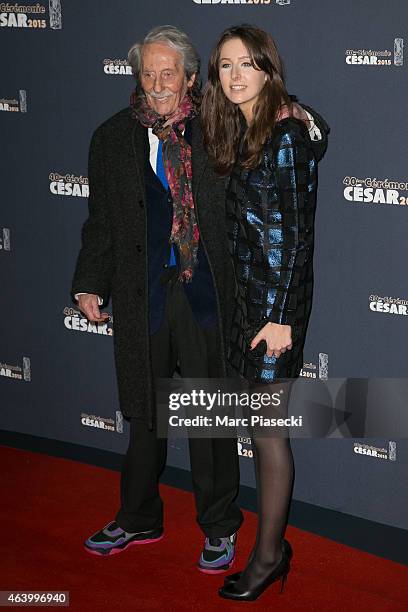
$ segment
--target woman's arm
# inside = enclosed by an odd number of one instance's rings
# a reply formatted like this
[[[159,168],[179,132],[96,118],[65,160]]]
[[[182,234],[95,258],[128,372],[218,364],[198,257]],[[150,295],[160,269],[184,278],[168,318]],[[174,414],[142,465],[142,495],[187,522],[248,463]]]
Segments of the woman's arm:
[[[274,172],[281,216],[282,239],[280,244],[269,244],[267,229],[264,240],[264,256],[269,265],[268,274],[272,280],[269,299],[273,301],[273,305],[264,317],[267,323],[252,341],[253,349],[261,339],[267,341],[269,355],[273,353],[277,356],[287,348],[291,348],[293,327],[296,321],[299,288],[302,268],[311,254],[312,225],[313,221],[316,184],[316,169],[317,165],[304,128],[295,119],[287,119],[278,126],[279,133],[268,150],[271,171]]]

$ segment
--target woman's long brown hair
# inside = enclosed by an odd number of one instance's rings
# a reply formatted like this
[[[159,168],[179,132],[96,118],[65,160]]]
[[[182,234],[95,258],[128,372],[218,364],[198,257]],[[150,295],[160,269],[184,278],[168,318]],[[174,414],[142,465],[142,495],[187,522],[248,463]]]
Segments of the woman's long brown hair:
[[[243,24],[225,29],[211,54],[208,70],[208,81],[205,87],[201,108],[203,126],[204,140],[207,150],[215,165],[215,169],[224,176],[231,171],[237,156],[242,123],[242,114],[237,105],[228,100],[222,89],[219,76],[219,64],[221,49],[225,42],[238,37],[246,47],[254,68],[265,72],[268,77],[253,110],[253,121],[247,128],[245,136],[245,151],[242,164],[246,168],[254,168],[260,163],[263,145],[274,128],[279,108],[285,103],[291,109],[291,100],[285,88],[282,63],[272,37],[266,32],[252,25]]]

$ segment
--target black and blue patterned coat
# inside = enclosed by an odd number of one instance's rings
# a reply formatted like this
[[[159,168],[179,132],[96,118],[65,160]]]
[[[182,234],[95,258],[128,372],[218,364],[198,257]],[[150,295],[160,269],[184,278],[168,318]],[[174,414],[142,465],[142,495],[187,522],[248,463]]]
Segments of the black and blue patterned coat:
[[[261,164],[254,170],[243,170],[238,161],[231,176],[227,198],[227,226],[230,250],[234,264],[237,288],[228,358],[231,365],[240,375],[253,382],[272,382],[277,379],[297,377],[303,364],[303,347],[312,303],[314,224],[317,182],[317,163],[307,129],[301,121],[289,117],[277,123],[271,136],[264,146]],[[256,333],[268,322],[291,325],[293,349],[285,351],[280,357],[268,357],[264,340],[251,352],[249,345]]]

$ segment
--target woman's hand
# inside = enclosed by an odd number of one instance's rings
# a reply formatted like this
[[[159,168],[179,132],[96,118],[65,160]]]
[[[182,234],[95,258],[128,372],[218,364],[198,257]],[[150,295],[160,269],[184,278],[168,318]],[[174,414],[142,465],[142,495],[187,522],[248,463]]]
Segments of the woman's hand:
[[[253,339],[251,343],[251,350],[255,348],[261,340],[266,340],[267,348],[266,354],[270,357],[274,355],[278,357],[287,350],[292,349],[292,341],[291,326],[274,323],[267,323],[258,333]]]

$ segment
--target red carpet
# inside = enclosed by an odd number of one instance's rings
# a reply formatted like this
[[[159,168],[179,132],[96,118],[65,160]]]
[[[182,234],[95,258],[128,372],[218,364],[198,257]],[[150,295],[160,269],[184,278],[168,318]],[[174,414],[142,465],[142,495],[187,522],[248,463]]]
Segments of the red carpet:
[[[118,473],[62,459],[1,447],[0,456],[2,469],[1,534],[0,590],[70,590],[71,609],[76,610],[202,610],[274,609],[279,611],[294,610],[396,612],[408,610],[408,570],[403,566],[356,550],[294,528],[288,528],[287,536],[294,548],[294,558],[284,593],[280,596],[277,583],[256,602],[239,604],[219,599],[216,588],[223,583],[222,577],[205,575],[196,570],[195,565],[202,543],[201,533],[195,523],[192,494],[165,486],[161,487],[166,508],[165,537],[160,543],[132,548],[109,558],[101,558],[88,554],[82,547],[82,540],[112,519],[117,508],[119,477]],[[252,513],[246,513],[246,519],[238,540],[239,551],[234,570],[242,567],[254,538],[256,518]]]

